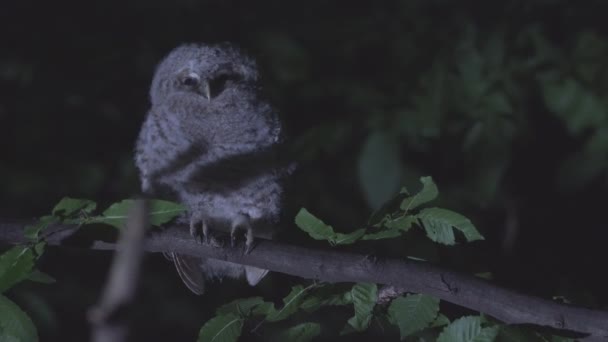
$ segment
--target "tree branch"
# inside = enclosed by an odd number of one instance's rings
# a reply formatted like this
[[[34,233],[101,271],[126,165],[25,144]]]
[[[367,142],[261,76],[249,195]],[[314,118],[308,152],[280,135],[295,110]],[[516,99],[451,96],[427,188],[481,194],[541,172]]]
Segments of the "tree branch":
[[[188,227],[174,226],[161,231],[157,230],[149,233],[144,242],[144,250],[151,252],[173,252],[177,251],[181,254],[218,259],[257,267],[304,278],[332,282],[364,282],[391,285],[404,291],[427,294],[452,303],[484,313],[509,324],[532,324],[589,335],[589,340],[608,340],[608,312],[572,306],[518,293],[495,285],[482,279],[439,268],[428,263],[392,258],[374,258],[364,255],[336,250],[324,250],[305,248],[273,241],[259,240],[252,252],[244,256],[242,248],[217,248],[197,243],[188,233]],[[21,232],[26,223],[22,222],[0,222],[0,241],[13,244],[24,243],[25,239]],[[78,229],[74,226],[57,225],[47,229],[45,239],[49,245],[67,245],[66,239]],[[117,248],[115,243],[97,241],[92,244],[92,249],[111,250]]]

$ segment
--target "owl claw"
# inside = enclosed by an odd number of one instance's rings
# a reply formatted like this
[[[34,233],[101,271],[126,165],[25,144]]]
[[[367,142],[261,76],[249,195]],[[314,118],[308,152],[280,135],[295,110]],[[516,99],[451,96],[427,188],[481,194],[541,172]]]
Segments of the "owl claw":
[[[250,226],[247,230],[245,249],[245,254],[249,254],[253,248],[254,246],[254,241],[253,230]]]
[[[250,224],[250,220],[248,216],[244,215],[241,215],[233,222],[230,235],[231,239],[231,246],[235,248],[237,238],[236,234],[238,230],[243,229],[246,231],[245,254],[249,254],[249,253],[253,248],[253,243],[254,239],[253,234],[253,230]]]
[[[200,219],[193,216],[190,221],[190,227],[189,225],[190,230],[190,234],[196,241],[200,243],[202,242],[201,231],[199,228],[199,223],[203,223],[203,236],[204,234],[204,222]]]
[[[191,236],[195,238],[196,241],[202,244],[206,244],[211,245],[217,247],[221,247],[222,243],[215,239],[206,222],[203,218],[199,215],[194,214],[190,221],[190,232]]]

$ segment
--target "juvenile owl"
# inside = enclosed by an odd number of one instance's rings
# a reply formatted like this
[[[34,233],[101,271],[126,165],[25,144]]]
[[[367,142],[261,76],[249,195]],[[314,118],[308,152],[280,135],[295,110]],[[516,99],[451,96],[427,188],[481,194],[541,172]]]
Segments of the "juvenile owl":
[[[274,110],[258,96],[258,74],[254,61],[229,44],[213,45],[191,44],[175,48],[157,67],[150,90],[151,107],[143,124],[136,146],[135,162],[140,172],[142,192],[158,197],[177,200],[187,205],[191,235],[208,243],[219,244],[213,233],[214,229],[229,232],[233,244],[238,235],[245,233],[247,252],[251,249],[255,237],[271,238],[281,207],[283,171],[276,165],[276,148],[280,142],[281,126]],[[173,253],[168,257],[173,260],[180,276],[189,289],[198,295],[204,292],[206,280],[227,277],[238,278],[245,275],[250,285],[255,285],[266,275],[267,270],[211,259],[203,259]]]

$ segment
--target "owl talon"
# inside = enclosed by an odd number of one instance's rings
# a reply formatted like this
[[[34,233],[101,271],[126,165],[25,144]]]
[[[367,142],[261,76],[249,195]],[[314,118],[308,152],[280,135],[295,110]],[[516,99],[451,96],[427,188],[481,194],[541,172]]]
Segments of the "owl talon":
[[[254,244],[253,228],[252,230],[250,226],[247,230],[246,241],[245,246],[245,253],[246,255],[250,253],[253,250]]]
[[[231,233],[230,239],[231,243],[231,247],[234,248],[236,245],[236,235]]]

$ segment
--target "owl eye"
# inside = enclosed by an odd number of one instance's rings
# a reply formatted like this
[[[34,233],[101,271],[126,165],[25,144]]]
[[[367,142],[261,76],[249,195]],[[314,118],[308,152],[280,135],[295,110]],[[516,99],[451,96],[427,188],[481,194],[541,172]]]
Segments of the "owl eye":
[[[181,83],[186,86],[190,87],[194,87],[198,85],[200,81],[200,77],[198,75],[194,74],[189,74],[182,78]]]
[[[236,74],[221,74],[216,77],[212,78],[209,82],[209,88],[211,97],[215,97],[221,93],[226,89],[229,84],[237,82],[241,80],[240,76]]]

